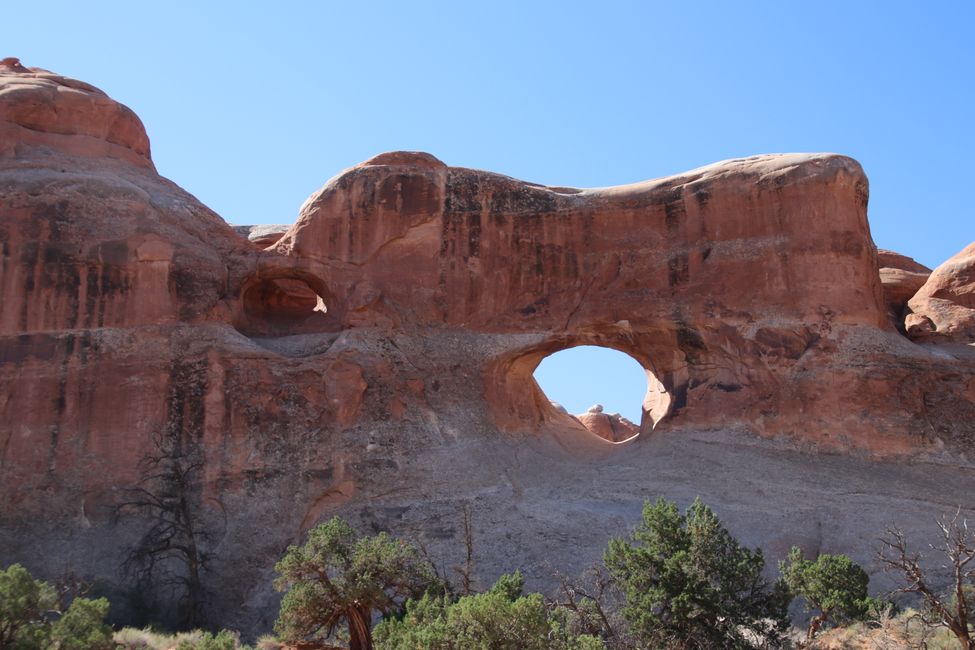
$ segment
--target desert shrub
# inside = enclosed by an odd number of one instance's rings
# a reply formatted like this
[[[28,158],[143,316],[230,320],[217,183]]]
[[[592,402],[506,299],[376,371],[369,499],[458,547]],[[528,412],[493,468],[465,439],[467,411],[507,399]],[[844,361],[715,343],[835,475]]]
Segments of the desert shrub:
[[[104,622],[110,606],[106,599],[73,598],[67,608],[62,604],[54,587],[43,581],[35,580],[25,568],[17,563],[0,572],[0,648],[7,650],[106,650],[114,647],[111,630]]]
[[[186,638],[178,639],[176,645],[176,650],[239,650],[243,648],[240,643],[239,636],[236,632],[232,632],[227,630],[222,630],[215,635],[209,632],[200,632],[194,639]]]
[[[645,502],[641,523],[628,539],[612,539],[604,557],[605,565],[625,595],[624,615],[634,636],[643,644],[653,647],[682,648],[689,650],[717,648],[752,648],[759,642],[766,647],[777,645],[788,625],[787,608],[790,599],[784,583],[769,585],[762,576],[765,564],[761,550],[744,548],[724,529],[716,515],[698,498],[681,515],[675,503],[660,499],[655,503]]]
[[[272,635],[263,635],[257,639],[255,646],[255,650],[280,650],[283,648],[283,644],[278,639]]]
[[[112,629],[104,622],[110,607],[108,600],[104,598],[93,600],[85,598],[75,598],[64,613],[51,626],[51,646],[57,650],[108,650],[114,648]]]
[[[811,640],[824,625],[831,623],[843,624],[866,618],[875,602],[867,594],[869,578],[864,570],[845,555],[820,554],[815,560],[805,560],[799,547],[792,547],[787,562],[779,563],[779,570],[792,595],[802,598],[805,602],[808,610],[816,614],[811,618],[807,631],[807,641]]]
[[[375,629],[376,647],[383,650],[414,650],[419,647],[428,650],[598,650],[605,646],[593,636],[572,634],[552,615],[541,594],[523,594],[523,577],[517,573],[501,577],[487,593],[463,596],[454,602],[445,596],[428,594],[418,600],[408,600],[403,618],[383,621]]]
[[[839,626],[823,631],[807,645],[800,646],[810,650],[902,650],[906,648],[923,648],[927,650],[957,650],[960,645],[949,629],[931,627],[921,620],[916,610],[908,609],[902,612],[888,614],[881,612],[879,617],[871,616],[869,621],[861,621]]]
[[[249,646],[240,643],[239,633],[227,630],[222,630],[215,634],[206,631],[196,630],[171,634],[162,633],[147,629],[124,628],[115,633],[114,640],[120,650],[250,650]]]

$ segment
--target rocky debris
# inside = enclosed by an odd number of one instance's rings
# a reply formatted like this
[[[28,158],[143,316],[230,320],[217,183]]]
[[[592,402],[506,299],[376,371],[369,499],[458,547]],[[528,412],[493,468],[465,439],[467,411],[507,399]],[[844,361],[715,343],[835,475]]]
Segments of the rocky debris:
[[[749,544],[787,548],[789,526],[828,546],[834,528],[855,546],[865,516],[890,523],[877,501],[898,494],[896,509],[927,525],[951,485],[953,503],[975,488],[965,456],[975,443],[975,360],[909,341],[892,327],[866,218],[868,182],[856,161],[832,154],[782,154],[729,160],[671,177],[600,189],[549,188],[484,171],[450,167],[426,153],[385,153],[337,175],[305,202],[294,226],[261,251],[188,193],[155,173],[144,128],[133,113],[92,86],[9,60],[0,63],[0,508],[0,555],[49,577],[71,560],[73,570],[125,593],[117,573],[119,556],[145,529],[146,521],[117,522],[112,510],[139,481],[141,461],[155,453],[160,436],[190,446],[205,459],[195,480],[201,521],[220,531],[213,577],[215,625],[266,631],[276,610],[269,576],[283,549],[321,519],[340,513],[361,528],[420,536],[452,563],[463,505],[476,504],[475,525],[506,530],[484,545],[485,572],[509,571],[512,547],[533,579],[546,580],[551,568],[591,559],[648,495],[705,496]],[[586,343],[630,353],[649,373],[641,435],[621,445],[607,445],[637,428],[616,414],[559,412],[531,377],[545,355]],[[935,271],[909,305],[939,335],[965,335],[972,249]],[[938,472],[918,467],[934,457]]]
[[[933,270],[924,284],[908,302],[908,312],[904,321],[908,335],[913,339],[921,341],[961,342],[966,343],[975,341],[975,242]]]
[[[262,224],[260,225],[238,225],[233,227],[236,232],[246,238],[251,244],[260,249],[265,249],[277,243],[290,227],[288,224]]]

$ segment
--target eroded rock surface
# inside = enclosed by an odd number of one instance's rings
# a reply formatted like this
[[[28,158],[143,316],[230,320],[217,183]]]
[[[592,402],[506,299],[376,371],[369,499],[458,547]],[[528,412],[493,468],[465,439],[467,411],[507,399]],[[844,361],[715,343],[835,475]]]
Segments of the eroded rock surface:
[[[605,440],[612,442],[621,442],[631,439],[640,433],[639,426],[617,413],[605,413],[602,405],[594,405],[585,413],[574,416],[588,431]]]
[[[234,230],[248,239],[249,242],[259,249],[264,249],[276,244],[287,231],[290,226],[285,224],[263,224],[259,225],[252,225],[234,226]]]
[[[927,280],[932,270],[924,266],[907,256],[891,251],[879,249],[878,254],[879,271],[886,301],[892,317],[895,323],[900,325],[903,320],[905,308],[909,299],[914,296]]]
[[[972,243],[933,271],[925,283],[908,302],[909,312],[905,321],[908,333],[913,339],[970,343],[975,341],[975,243]]]
[[[869,560],[875,533],[892,520],[915,532],[929,526],[940,506],[975,490],[969,458],[975,434],[975,360],[959,351],[913,343],[894,328],[867,220],[868,181],[855,160],[831,154],[764,155],[722,162],[668,178],[602,189],[550,188],[479,170],[450,167],[427,153],[385,153],[336,176],[304,204],[296,222],[270,246],[254,245],[190,195],[155,173],[145,132],[136,115],[91,86],[6,59],[0,67],[0,556],[51,577],[67,566],[111,591],[119,617],[127,611],[119,560],[151,521],[115,518],[115,509],[139,483],[160,438],[178,442],[205,460],[192,485],[201,520],[214,530],[211,615],[216,624],[266,630],[276,614],[272,567],[286,546],[321,519],[340,513],[361,528],[418,537],[450,567],[459,556],[460,512],[472,506],[483,582],[519,565],[542,588],[553,564],[571,572],[599,556],[606,539],[635,523],[644,497],[705,498],[744,541],[784,555],[792,542]],[[549,353],[580,344],[605,345],[631,354],[651,377],[637,436],[614,446],[634,425],[598,412],[574,418],[551,404],[531,375]],[[971,248],[933,273],[909,306],[939,333],[962,339],[968,331]]]

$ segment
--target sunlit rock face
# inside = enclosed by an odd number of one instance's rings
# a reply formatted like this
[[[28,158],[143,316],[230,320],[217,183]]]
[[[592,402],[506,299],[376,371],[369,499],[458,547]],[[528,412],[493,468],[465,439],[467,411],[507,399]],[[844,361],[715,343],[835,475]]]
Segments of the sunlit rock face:
[[[934,270],[908,303],[908,311],[905,321],[908,333],[914,340],[949,341],[967,343],[975,342],[975,243],[972,243]]]
[[[618,443],[628,441],[639,434],[639,426],[617,413],[605,413],[602,405],[597,404],[590,408],[584,413],[574,416],[589,432],[609,442]]]
[[[0,68],[0,556],[50,576],[69,566],[111,594],[118,617],[130,612],[118,566],[126,550],[151,522],[114,513],[140,481],[161,437],[178,441],[204,459],[191,484],[215,559],[206,577],[214,594],[209,613],[215,623],[265,631],[276,614],[272,567],[285,547],[322,518],[341,513],[362,530],[388,530],[420,539],[449,566],[460,556],[460,511],[472,508],[482,580],[519,566],[543,589],[553,566],[571,571],[600,556],[604,542],[636,521],[643,498],[706,499],[745,542],[779,552],[795,542],[869,559],[873,532],[896,518],[921,531],[946,495],[929,462],[960,496],[975,488],[968,459],[975,426],[975,362],[966,341],[971,280],[964,268],[971,249],[935,272],[908,302],[907,339],[890,307],[906,299],[907,280],[884,281],[867,222],[867,180],[855,160],[832,154],[767,155],[726,161],[664,179],[598,190],[546,187],[483,171],[450,167],[426,153],[388,152],[342,172],[306,201],[291,227],[237,232],[193,197],[156,173],[143,127],[134,113],[89,85],[5,59]],[[553,352],[586,343],[628,352],[647,370],[649,384],[639,424],[597,412],[573,417],[552,405],[531,377],[540,360]]]
[[[878,261],[880,276],[885,298],[892,321],[900,328],[903,328],[904,312],[908,302],[925,283],[931,274],[931,270],[917,262],[913,258],[891,251],[878,249]]]

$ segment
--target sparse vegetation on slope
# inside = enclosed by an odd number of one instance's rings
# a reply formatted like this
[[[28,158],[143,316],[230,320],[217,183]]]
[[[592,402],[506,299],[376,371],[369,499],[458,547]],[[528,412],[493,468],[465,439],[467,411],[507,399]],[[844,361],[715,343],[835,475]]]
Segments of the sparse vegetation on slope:
[[[434,650],[601,650],[605,647],[601,640],[591,635],[575,634],[566,628],[562,611],[549,609],[541,593],[523,594],[524,581],[520,573],[502,576],[486,593],[463,596],[456,600],[446,596],[425,595],[422,599],[408,601],[403,618],[386,620],[376,628],[377,648],[381,650],[412,650],[419,648]]]
[[[892,603],[867,595],[869,579],[864,570],[844,555],[823,554],[807,560],[796,546],[779,566],[780,579],[771,583],[763,577],[763,552],[743,547],[699,498],[682,513],[674,502],[645,502],[641,521],[629,537],[610,540],[604,563],[577,580],[559,574],[560,588],[554,597],[525,592],[521,572],[502,576],[485,593],[474,592],[472,574],[474,550],[469,515],[465,514],[465,563],[458,594],[417,547],[388,535],[361,536],[337,516],[311,530],[303,546],[291,546],[276,567],[280,575],[275,585],[285,593],[275,628],[280,638],[264,637],[254,646],[245,645],[234,630],[192,630],[172,634],[129,628],[114,631],[104,622],[110,605],[106,599],[87,599],[77,585],[60,589],[34,578],[17,563],[0,572],[0,650],[323,650],[347,647],[351,650],[681,650],[802,648],[808,650],[973,649],[971,614],[975,605],[975,539],[959,515],[938,520],[942,541],[931,559],[912,549],[902,531],[889,529],[878,558],[890,570],[902,575],[901,587],[895,590],[920,597],[920,607],[900,613]],[[933,558],[945,563],[954,578],[948,594],[932,588],[928,564]],[[812,615],[805,633],[789,628],[787,606],[800,597]]]

